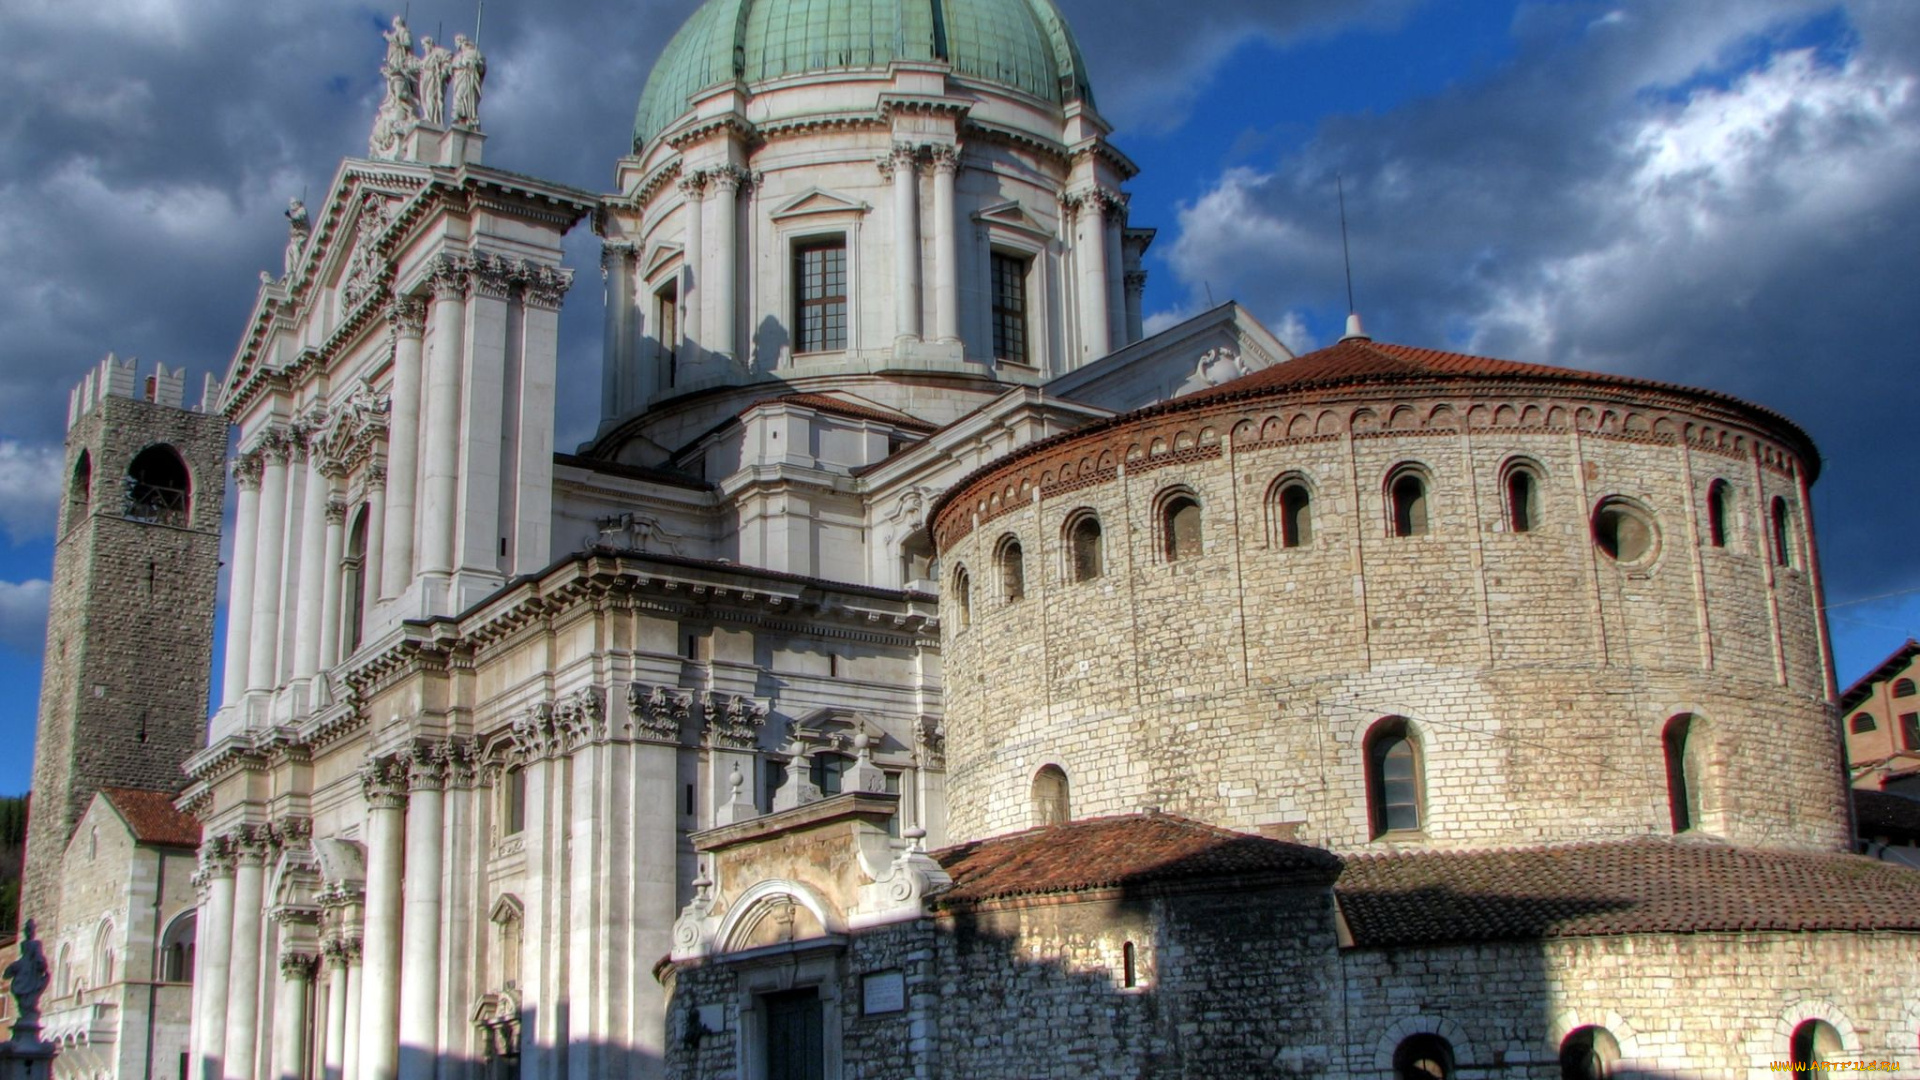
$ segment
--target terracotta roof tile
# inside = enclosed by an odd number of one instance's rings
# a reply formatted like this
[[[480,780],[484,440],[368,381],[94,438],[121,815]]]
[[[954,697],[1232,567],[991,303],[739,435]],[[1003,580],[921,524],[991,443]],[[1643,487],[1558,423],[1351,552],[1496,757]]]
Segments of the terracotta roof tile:
[[[1206,880],[1247,879],[1305,884],[1330,884],[1339,869],[1339,858],[1321,849],[1223,830],[1172,815],[1152,814],[1075,821],[953,847],[934,854],[955,883],[939,900],[946,907],[1020,896],[1078,892],[1096,889],[1173,885]]]
[[[1538,848],[1446,853],[1403,853],[1349,857],[1336,891],[1355,945],[1374,946],[1654,933],[1850,930],[1920,930],[1920,872],[1854,855],[1750,850],[1703,842],[1645,840]]]
[[[102,788],[101,793],[129,825],[138,841],[142,843],[182,847],[199,847],[201,832],[198,820],[174,808],[174,793],[122,788]]]
[[[1874,669],[1857,680],[1840,695],[1838,709],[1844,714],[1869,698],[1875,685],[1889,679],[1910,665],[1916,656],[1920,656],[1920,642],[1909,638],[1904,644],[1893,652]]]

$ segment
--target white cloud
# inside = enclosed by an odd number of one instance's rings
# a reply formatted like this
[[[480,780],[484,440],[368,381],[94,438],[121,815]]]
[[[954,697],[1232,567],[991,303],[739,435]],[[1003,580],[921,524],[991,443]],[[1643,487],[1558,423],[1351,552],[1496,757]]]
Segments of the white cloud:
[[[50,534],[55,527],[58,503],[62,490],[63,452],[59,447],[32,446],[8,439],[0,439],[0,526],[15,543],[34,537]]]
[[[30,580],[20,583],[0,581],[0,647],[16,651],[28,656],[38,656],[44,648],[50,586],[46,580]]]

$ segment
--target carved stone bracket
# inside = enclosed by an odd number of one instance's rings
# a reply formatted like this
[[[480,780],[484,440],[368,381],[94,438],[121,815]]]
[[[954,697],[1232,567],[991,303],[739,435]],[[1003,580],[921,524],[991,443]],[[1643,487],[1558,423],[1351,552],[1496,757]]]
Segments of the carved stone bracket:
[[[689,715],[692,707],[692,696],[689,692],[637,683],[628,686],[628,704],[637,736],[643,740],[678,743],[683,723]]]

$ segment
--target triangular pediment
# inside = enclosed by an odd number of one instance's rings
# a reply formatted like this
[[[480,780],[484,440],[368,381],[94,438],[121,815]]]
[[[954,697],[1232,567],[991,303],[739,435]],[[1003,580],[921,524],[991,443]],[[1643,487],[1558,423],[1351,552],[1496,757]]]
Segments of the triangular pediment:
[[[774,221],[833,214],[846,214],[863,215],[872,209],[871,205],[851,196],[817,187],[813,187],[790,199],[775,209],[771,216]]]
[[[1009,201],[985,208],[973,214],[972,218],[976,223],[1003,227],[1044,238],[1052,238],[1055,232],[1028,211],[1017,201]]]
[[[683,244],[664,243],[654,247],[648,255],[641,274],[642,279],[650,281],[674,262],[682,258],[684,254]]]

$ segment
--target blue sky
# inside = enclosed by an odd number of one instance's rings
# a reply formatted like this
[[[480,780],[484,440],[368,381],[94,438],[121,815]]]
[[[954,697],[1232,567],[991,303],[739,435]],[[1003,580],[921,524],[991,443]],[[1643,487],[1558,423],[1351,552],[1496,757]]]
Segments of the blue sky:
[[[1920,511],[1903,484],[1920,361],[1920,306],[1911,302],[1920,252],[1920,5],[1904,2],[1491,3],[1432,0],[1060,0],[1081,39],[1100,104],[1143,173],[1133,185],[1132,222],[1158,228],[1147,301],[1156,326],[1237,297],[1301,352],[1334,338],[1345,311],[1334,178],[1346,185],[1358,302],[1377,338],[1708,385],[1783,410],[1811,431],[1827,458],[1814,498],[1842,684],[1920,631]],[[0,762],[0,793],[27,787],[66,391],[109,349],[202,372],[223,370],[252,301],[256,271],[277,265],[288,196],[323,192],[342,156],[362,152],[378,93],[380,7],[226,0],[24,0],[0,16],[0,443],[0,725],[18,751]],[[489,162],[598,190],[609,184],[647,68],[694,0],[495,0],[487,12]],[[562,442],[587,435],[598,381],[599,299],[591,287],[575,289],[562,322]],[[469,30],[470,4],[414,0],[416,32]],[[569,242],[569,261],[590,284],[598,253],[584,228]]]

